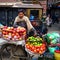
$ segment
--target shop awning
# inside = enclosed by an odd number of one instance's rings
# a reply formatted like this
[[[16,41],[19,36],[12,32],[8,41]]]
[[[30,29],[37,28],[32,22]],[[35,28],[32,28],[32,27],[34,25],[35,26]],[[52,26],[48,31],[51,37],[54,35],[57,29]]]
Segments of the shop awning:
[[[13,7],[25,8],[43,8],[41,5],[37,4],[14,4],[16,5],[12,6]]]
[[[24,4],[21,2],[0,2],[0,7],[11,7],[15,5],[16,4]]]
[[[13,4],[11,3],[0,3],[0,7],[7,6],[13,6]]]
[[[21,2],[15,2],[13,3],[14,2],[10,3],[5,2],[7,3],[1,3],[0,1],[0,7],[10,7],[21,8],[44,8],[39,4],[24,4]]]

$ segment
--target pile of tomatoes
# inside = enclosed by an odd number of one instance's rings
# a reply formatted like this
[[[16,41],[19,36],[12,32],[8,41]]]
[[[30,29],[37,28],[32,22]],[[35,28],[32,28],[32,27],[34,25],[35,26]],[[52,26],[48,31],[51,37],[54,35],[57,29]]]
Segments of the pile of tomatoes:
[[[43,44],[39,46],[35,46],[31,44],[26,44],[26,48],[35,53],[43,54],[45,52],[46,48],[45,44]]]
[[[44,53],[46,49],[46,45],[43,41],[43,39],[39,37],[40,38],[34,37],[30,37],[27,39],[26,46],[25,47],[29,50],[34,53],[41,54],[43,54]]]

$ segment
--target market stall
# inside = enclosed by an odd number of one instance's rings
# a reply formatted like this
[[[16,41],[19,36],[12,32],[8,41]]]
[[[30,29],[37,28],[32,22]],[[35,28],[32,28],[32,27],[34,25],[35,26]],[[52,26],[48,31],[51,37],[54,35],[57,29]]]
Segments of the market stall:
[[[9,59],[11,60],[12,57],[21,58],[25,59],[23,58],[28,59],[30,58],[31,60],[31,57],[35,55],[39,56],[43,54],[45,52],[46,48],[44,43],[43,42],[42,38],[38,37],[40,38],[34,37],[33,36],[28,38],[27,40],[26,37],[26,29],[22,27],[16,27],[18,28],[4,26],[1,30],[2,34],[1,35],[0,41],[1,47],[0,55],[1,53],[1,59],[3,60],[3,56],[2,55],[5,49],[6,49],[7,52],[11,54],[10,55]],[[26,57],[26,55],[22,57],[21,55],[16,55],[15,53],[18,49],[17,50],[18,46],[20,46],[20,49],[22,49],[24,53],[28,54]],[[30,42],[31,43],[30,46],[31,50],[32,48],[32,46],[36,48],[36,50],[34,49],[33,48],[34,51],[29,50],[27,47],[27,46]],[[39,46],[43,46],[41,48],[41,50]],[[42,48],[45,47],[44,49]],[[39,44],[39,42],[40,42],[40,43]],[[31,46],[31,44],[32,44],[32,45]],[[37,48],[38,48],[39,49],[37,49]],[[39,51],[40,50],[42,51]]]
[[[14,56],[14,58],[17,58],[21,60],[21,59],[25,60],[23,59],[29,60],[27,59],[32,60],[33,57],[41,57],[41,55],[43,59],[45,59],[47,58],[45,57],[54,58],[54,55],[56,60],[60,59],[60,58],[57,57],[59,57],[60,49],[60,35],[58,33],[54,32],[46,34],[43,38],[36,36],[38,37],[33,37],[33,36],[26,38],[26,29],[22,27],[16,27],[18,28],[3,26],[5,27],[1,28],[0,32],[3,34],[0,34],[0,38],[1,36],[0,41],[0,47],[1,45],[0,56],[1,58],[0,59],[3,60],[3,52],[5,51],[10,54],[9,58],[7,59],[11,60]],[[16,54],[16,53],[18,50],[19,47],[20,51],[19,49],[20,54]]]
[[[24,50],[23,48],[23,47],[25,44],[26,31],[26,29],[22,27],[16,27],[18,28],[4,26],[2,30],[1,29],[2,34],[0,40],[1,49],[0,53],[1,55],[1,59],[3,60],[3,59],[2,55],[4,50],[7,49],[5,50],[11,54],[9,55],[11,55],[9,59],[12,59],[10,58],[14,57],[14,56],[13,52],[14,54],[16,50],[17,52],[17,47],[20,46],[20,48]],[[23,57],[18,57],[21,58]],[[25,58],[24,56],[23,58]],[[26,51],[24,51],[24,52],[25,52]]]

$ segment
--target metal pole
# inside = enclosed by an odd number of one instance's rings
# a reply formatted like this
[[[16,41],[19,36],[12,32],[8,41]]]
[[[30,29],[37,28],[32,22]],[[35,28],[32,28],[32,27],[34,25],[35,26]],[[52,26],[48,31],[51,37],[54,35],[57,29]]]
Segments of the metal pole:
[[[8,23],[7,18],[7,8],[6,11],[6,27],[7,25],[7,21]]]

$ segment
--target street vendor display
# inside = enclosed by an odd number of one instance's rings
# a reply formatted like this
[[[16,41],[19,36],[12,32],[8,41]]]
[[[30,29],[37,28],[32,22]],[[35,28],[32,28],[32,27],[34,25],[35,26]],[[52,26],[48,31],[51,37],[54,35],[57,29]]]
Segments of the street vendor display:
[[[47,46],[50,53],[54,54],[55,49],[56,50],[59,50],[59,48],[60,47],[56,46],[59,42],[60,44],[59,39],[60,37],[59,33],[55,32],[51,32],[53,33],[49,33],[45,36],[47,44],[49,45]]]
[[[48,44],[54,44],[58,43],[59,40],[58,40],[60,37],[59,33],[53,32],[52,33],[48,33],[45,37],[47,41]]]
[[[38,37],[40,38],[35,37],[31,36],[33,37],[29,37],[27,40],[25,48],[33,54],[39,54],[39,55],[44,53],[46,49],[46,46],[43,42],[42,38]]]
[[[2,53],[3,54],[4,50],[6,50],[7,49],[9,51],[9,49],[11,49],[11,52],[9,52],[11,54],[12,53],[12,55],[10,55],[8,59],[10,59],[10,56],[12,57],[14,57],[14,54],[17,51],[17,48],[19,44],[19,46],[24,46],[25,45],[26,29],[22,27],[17,27],[17,28],[14,28],[14,27],[7,27],[7,26],[5,26],[2,28],[2,37],[0,38],[0,44],[2,47],[1,47],[1,51],[0,52],[1,52],[1,59],[3,59]],[[13,49],[13,46],[14,46],[14,49]],[[14,50],[14,49],[16,49]],[[11,47],[11,48],[10,48]],[[23,50],[22,50],[23,51]],[[14,53],[13,53],[14,52]],[[13,55],[13,56],[12,56]]]
[[[22,27],[16,27],[18,28],[4,26],[3,30],[2,31],[2,35],[4,39],[9,40],[14,40],[12,41],[16,40],[16,41],[25,39],[26,35],[26,29]]]

